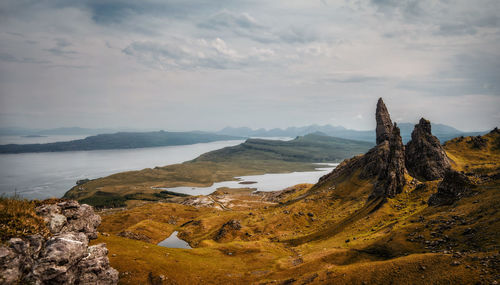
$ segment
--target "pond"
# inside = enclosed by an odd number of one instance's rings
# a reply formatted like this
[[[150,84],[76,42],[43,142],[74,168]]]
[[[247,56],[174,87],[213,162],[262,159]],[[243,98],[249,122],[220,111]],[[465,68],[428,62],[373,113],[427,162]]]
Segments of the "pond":
[[[177,237],[178,233],[177,231],[174,231],[169,237],[157,244],[159,245],[159,246],[171,248],[176,248],[191,249],[190,245],[185,241]]]

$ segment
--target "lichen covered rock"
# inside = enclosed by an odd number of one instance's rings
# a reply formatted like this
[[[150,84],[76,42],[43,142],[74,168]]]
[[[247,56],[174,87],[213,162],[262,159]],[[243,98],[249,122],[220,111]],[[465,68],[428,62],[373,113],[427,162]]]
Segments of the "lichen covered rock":
[[[112,284],[118,284],[118,272],[109,265],[105,243],[88,247],[89,239],[97,238],[97,227],[100,223],[100,217],[94,213],[93,209],[87,205],[81,205],[75,201],[64,201],[59,203],[43,204],[35,209],[44,220],[53,236],[45,238],[40,235],[33,235],[21,238],[11,238],[6,245],[0,247],[0,284],[7,284]]]

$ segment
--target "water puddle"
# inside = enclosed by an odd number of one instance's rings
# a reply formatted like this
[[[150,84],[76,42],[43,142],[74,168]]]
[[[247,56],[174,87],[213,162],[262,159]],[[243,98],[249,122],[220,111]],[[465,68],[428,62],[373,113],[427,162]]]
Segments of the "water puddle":
[[[157,244],[160,246],[171,248],[176,248],[191,249],[191,248],[188,243],[181,239],[177,237],[178,232],[176,231],[174,231],[169,237]]]

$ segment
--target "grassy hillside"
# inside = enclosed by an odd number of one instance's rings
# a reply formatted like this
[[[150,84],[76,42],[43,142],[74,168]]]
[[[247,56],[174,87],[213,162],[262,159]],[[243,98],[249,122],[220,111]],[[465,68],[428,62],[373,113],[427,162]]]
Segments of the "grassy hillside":
[[[319,186],[301,185],[275,193],[256,193],[225,189],[213,194],[208,198],[224,205],[225,210],[208,206],[193,206],[171,203],[153,203],[129,209],[102,212],[103,222],[100,231],[105,232],[96,242],[106,242],[111,254],[111,265],[121,271],[121,284],[136,284],[163,280],[164,284],[478,284],[497,284],[499,276],[500,216],[499,210],[500,194],[498,132],[493,132],[481,138],[488,140],[479,148],[472,142],[478,139],[466,138],[450,141],[445,147],[457,170],[471,169],[469,176],[475,183],[474,193],[448,206],[431,207],[426,203],[431,195],[436,192],[439,180],[416,184],[410,176],[403,192],[381,204],[376,200],[368,201],[374,181],[359,178],[359,171],[327,181]],[[170,235],[174,230],[194,248],[190,250],[158,247],[154,244]],[[118,235],[123,231],[133,232],[144,239],[134,240]],[[240,227],[225,227],[231,220]]]
[[[346,158],[365,152],[374,145],[371,143],[345,139],[327,136],[323,134],[309,134],[304,136],[300,136],[290,141],[279,141],[259,139],[248,139],[245,143],[235,146],[213,151],[202,155],[193,161],[212,161],[216,162],[223,161],[248,159],[253,160],[257,159],[262,160],[278,160],[298,162],[338,162]]]
[[[241,139],[237,137],[198,132],[170,132],[160,131],[158,132],[122,132],[111,134],[101,134],[88,137],[84,139],[76,140],[65,142],[59,142],[40,144],[25,144],[21,145],[17,144],[0,145],[0,153],[18,153],[41,152],[55,152],[68,151],[91,150],[116,149],[121,149],[140,148],[192,144],[226,140]]]
[[[152,188],[186,186],[209,186],[216,182],[232,180],[238,176],[271,173],[282,173],[296,171],[310,171],[316,169],[312,162],[337,162],[352,155],[362,153],[370,148],[370,143],[335,138],[316,134],[297,138],[291,141],[256,140],[250,139],[244,143],[234,147],[229,147],[202,155],[194,160],[180,164],[115,174],[110,176],[90,181],[82,185],[77,185],[65,194],[65,198],[70,198],[99,207],[115,207],[124,206],[131,201],[135,200],[150,201],[164,201],[171,198],[178,202],[179,198],[168,194],[160,198],[157,194],[161,191]]]

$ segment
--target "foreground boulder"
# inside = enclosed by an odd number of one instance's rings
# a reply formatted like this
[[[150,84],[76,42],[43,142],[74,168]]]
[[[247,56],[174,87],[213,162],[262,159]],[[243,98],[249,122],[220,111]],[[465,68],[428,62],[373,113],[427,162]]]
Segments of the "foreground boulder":
[[[93,209],[87,205],[81,205],[74,201],[65,201],[55,204],[44,204],[36,208],[37,214],[43,217],[52,235],[51,237],[45,238],[37,234],[22,238],[11,238],[6,245],[0,247],[0,284],[118,284],[118,272],[110,266],[107,256],[108,251],[104,244],[88,246],[89,240],[97,237],[97,227],[100,223],[100,217],[94,213]]]
[[[473,186],[472,182],[463,174],[453,170],[449,169],[445,173],[443,180],[439,183],[438,187],[438,191],[429,198],[428,203],[431,207],[432,206],[450,205],[457,201],[463,197],[469,195]]]
[[[412,139],[407,143],[405,157],[406,167],[410,175],[419,179],[429,181],[443,178],[445,173],[450,167],[450,162],[438,138],[432,135],[431,128],[431,124],[428,120],[421,118],[419,123],[415,127],[412,133]]]

